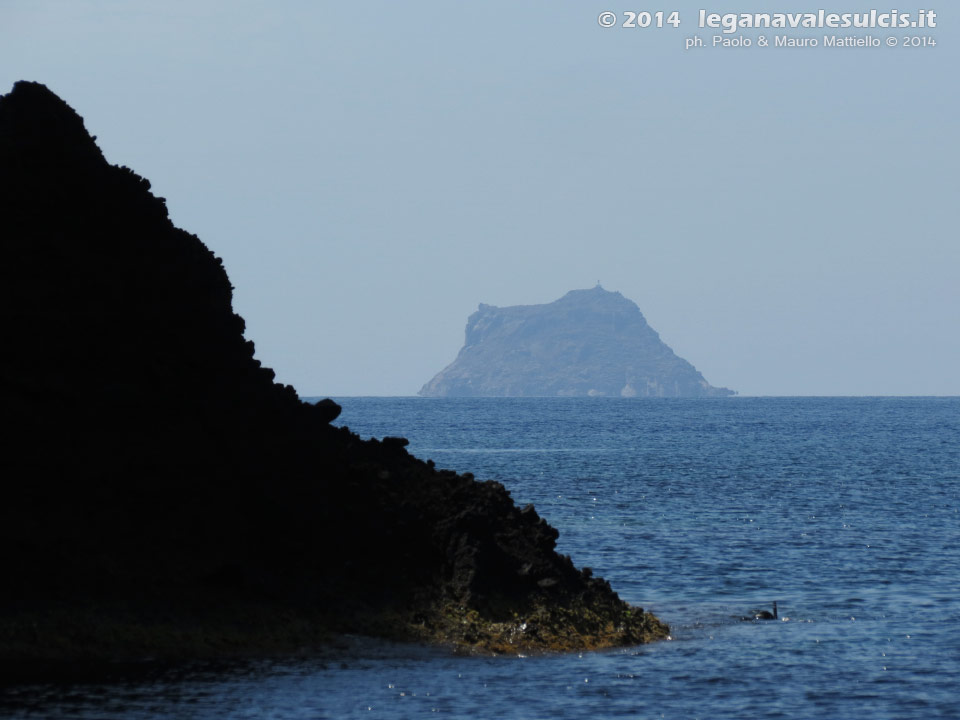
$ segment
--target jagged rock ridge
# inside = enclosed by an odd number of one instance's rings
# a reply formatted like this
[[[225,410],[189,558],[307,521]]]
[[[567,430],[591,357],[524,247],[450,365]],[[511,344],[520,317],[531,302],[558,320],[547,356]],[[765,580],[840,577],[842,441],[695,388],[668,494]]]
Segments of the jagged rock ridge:
[[[467,321],[465,344],[454,361],[420,389],[422,396],[597,396],[650,397],[726,396],[736,394],[729,389],[712,387],[690,363],[676,355],[648,324],[637,305],[618,292],[605,291],[599,284],[593,289],[572,291],[550,304],[498,308],[484,303]]]
[[[330,425],[340,412],[335,403],[305,404],[256,360],[241,318],[232,311],[232,289],[221,262],[198,238],[172,225],[163,199],[151,195],[149,182],[129,169],[108,164],[76,113],[43,85],[21,81],[0,100],[0,324],[5,343],[0,358],[0,420],[7,429],[0,459],[0,562],[5,578],[0,600],[0,672],[20,672],[32,662],[101,658],[215,655],[300,648],[334,630],[443,641],[489,649],[587,647],[662,638],[667,629],[656,619],[624,604],[603,580],[581,571],[554,550],[557,533],[531,508],[517,509],[504,486],[441,470],[408,454],[402,437],[363,441],[347,428]]]

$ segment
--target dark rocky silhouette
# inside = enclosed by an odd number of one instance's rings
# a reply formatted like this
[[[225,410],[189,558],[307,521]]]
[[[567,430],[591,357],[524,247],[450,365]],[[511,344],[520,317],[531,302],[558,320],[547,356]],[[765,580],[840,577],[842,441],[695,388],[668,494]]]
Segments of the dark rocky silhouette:
[[[661,638],[667,629],[653,617],[622,602],[606,582],[578,569],[554,551],[557,534],[530,506],[519,510],[502,485],[435,468],[407,454],[403,437],[367,441],[329,423],[340,413],[336,403],[305,404],[254,358],[254,344],[244,338],[244,321],[232,311],[232,289],[220,260],[196,237],[172,225],[163,199],[151,195],[149,182],[129,169],[108,164],[76,113],[43,85],[21,81],[0,100],[0,308],[3,451],[0,457],[0,568],[0,660],[7,669],[30,667],[31,662],[143,656],[190,656],[298,648],[340,631],[440,641],[487,649],[591,647]]]
[[[425,396],[579,396],[664,397],[726,396],[736,394],[729,389],[712,387],[690,363],[676,355],[650,327],[637,306],[618,292],[606,292],[599,284],[591,290],[574,290],[550,304],[499,308],[484,304],[468,318],[465,343],[455,361],[432,379],[419,392]]]

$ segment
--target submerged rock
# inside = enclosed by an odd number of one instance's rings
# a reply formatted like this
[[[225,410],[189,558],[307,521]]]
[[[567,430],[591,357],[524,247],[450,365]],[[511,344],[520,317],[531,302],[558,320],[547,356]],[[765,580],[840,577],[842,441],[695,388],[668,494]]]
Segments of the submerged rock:
[[[0,660],[6,668],[29,668],[29,663],[151,656],[189,657],[297,649],[340,631],[447,642],[487,650],[586,648],[663,638],[667,628],[654,617],[622,602],[605,581],[580,572],[554,550],[557,533],[530,506],[519,511],[502,485],[435,468],[409,455],[403,437],[364,441],[344,427],[330,425],[341,409],[331,400],[306,405],[256,360],[241,318],[232,311],[232,289],[221,262],[198,238],[172,225],[164,203],[134,171],[107,163],[77,114],[43,85],[19,81],[0,101],[0,314],[6,345],[0,359],[1,420],[9,430],[0,460],[0,564],[4,569],[4,592],[0,594]]]
[[[579,396],[666,397],[725,396],[736,394],[729,389],[712,387],[691,364],[674,353],[648,324],[637,306],[618,292],[606,291],[599,284],[591,290],[574,290],[550,304],[498,308],[482,303],[467,321],[465,344],[453,362],[422,387],[420,396]]]

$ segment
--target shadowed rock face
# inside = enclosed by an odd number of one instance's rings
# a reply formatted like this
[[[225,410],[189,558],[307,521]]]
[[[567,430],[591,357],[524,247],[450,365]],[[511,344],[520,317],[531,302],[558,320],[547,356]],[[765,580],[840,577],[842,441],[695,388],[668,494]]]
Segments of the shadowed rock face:
[[[556,533],[531,507],[519,510],[503,486],[440,470],[407,454],[403,438],[366,441],[330,423],[340,412],[333,401],[307,405],[256,360],[241,318],[232,311],[232,289],[221,262],[198,238],[172,225],[163,200],[134,171],[107,163],[76,113],[41,84],[21,82],[0,99],[0,325],[5,341],[0,360],[0,419],[9,430],[0,459],[0,565],[4,570],[4,592],[0,594],[0,664],[155,655],[192,656],[301,647],[331,631],[353,631],[393,637],[448,641],[488,649],[589,647],[654,639],[667,631],[655,618],[623,603],[609,587],[554,552]]]
[[[618,292],[609,292],[598,286],[589,290],[574,290],[550,304],[500,308],[484,304],[468,319],[465,343],[455,361],[431,380],[419,391],[422,396],[579,396],[668,397],[725,396],[736,394],[729,389],[712,387],[690,363],[676,355],[650,327],[637,306]]]

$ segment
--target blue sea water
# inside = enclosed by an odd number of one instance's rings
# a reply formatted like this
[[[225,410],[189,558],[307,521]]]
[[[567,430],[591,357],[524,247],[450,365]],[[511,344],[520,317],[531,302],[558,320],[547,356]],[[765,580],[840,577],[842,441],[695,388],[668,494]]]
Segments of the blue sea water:
[[[229,666],[189,665],[112,683],[7,688],[0,714],[19,717],[132,718],[406,718],[424,716],[493,718],[960,718],[960,398],[499,399],[341,398],[343,413],[339,421],[364,436],[404,435],[413,454],[446,467],[502,482],[520,505],[530,502],[560,531],[559,550],[609,580],[624,599],[653,611],[672,626],[671,640],[646,646],[572,655],[475,657],[453,655],[442,649],[351,639],[310,658],[233,664]],[[779,621],[743,622],[739,617],[779,601]]]

